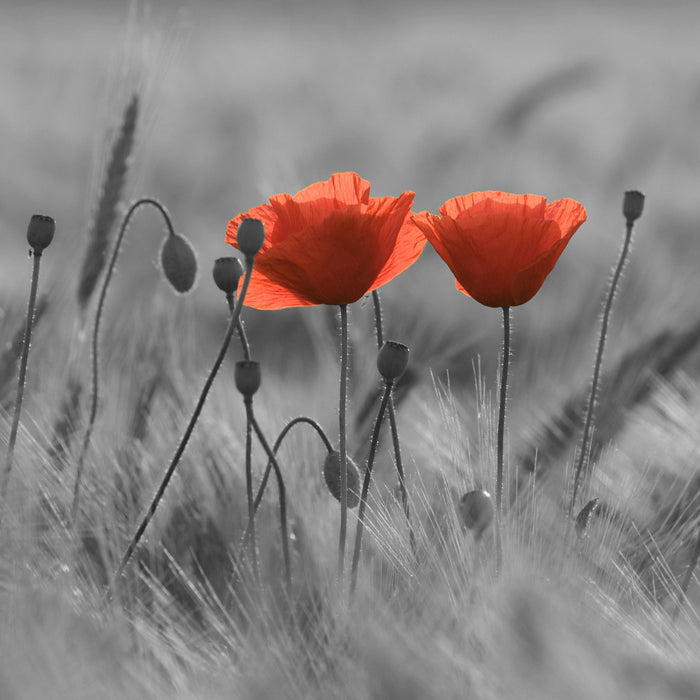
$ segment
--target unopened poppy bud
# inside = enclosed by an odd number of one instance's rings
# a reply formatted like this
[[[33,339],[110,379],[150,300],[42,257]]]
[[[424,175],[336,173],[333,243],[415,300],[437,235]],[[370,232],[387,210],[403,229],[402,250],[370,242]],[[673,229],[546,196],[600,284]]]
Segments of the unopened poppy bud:
[[[45,248],[49,246],[53,239],[55,231],[55,222],[53,218],[46,215],[36,214],[31,216],[27,231],[27,240],[34,253],[41,253]]]
[[[625,191],[623,202],[623,215],[628,222],[632,222],[639,218],[642,214],[644,206],[645,196],[643,193],[635,190]]]
[[[240,393],[246,398],[250,398],[256,393],[260,386],[261,382],[261,372],[259,362],[251,360],[243,360],[237,362],[235,366],[235,380],[236,386]]]
[[[265,232],[263,223],[260,220],[252,218],[244,218],[237,228],[236,239],[238,249],[248,258],[254,257],[262,248],[265,238]]]
[[[328,489],[335,499],[340,502],[341,498],[341,481],[340,458],[340,453],[334,450],[327,454],[323,467],[323,476]],[[354,508],[359,504],[360,484],[359,472],[354,462],[347,455],[346,460],[347,468],[346,467],[347,478],[347,504],[348,508]]]
[[[160,257],[162,270],[168,281],[177,292],[183,294],[191,290],[195,282],[197,271],[197,264],[196,257],[193,247],[185,237],[178,234],[169,234],[166,238],[161,249]]]
[[[234,257],[222,257],[215,260],[212,272],[214,281],[218,288],[228,295],[234,294],[237,290],[238,284],[240,279],[243,274],[243,269],[239,260]]]
[[[397,379],[403,374],[408,364],[410,351],[406,345],[395,341],[386,341],[382,346],[378,354],[377,361],[377,366],[380,373],[385,380],[390,381]]]
[[[481,536],[485,530],[489,527],[494,518],[495,512],[493,500],[490,494],[484,490],[475,490],[467,493],[460,498],[459,509],[459,515],[462,523],[467,529],[474,530],[477,538]]]
[[[585,536],[587,528],[593,515],[599,510],[599,498],[593,498],[583,507],[577,516],[575,526],[577,535],[581,537]]]

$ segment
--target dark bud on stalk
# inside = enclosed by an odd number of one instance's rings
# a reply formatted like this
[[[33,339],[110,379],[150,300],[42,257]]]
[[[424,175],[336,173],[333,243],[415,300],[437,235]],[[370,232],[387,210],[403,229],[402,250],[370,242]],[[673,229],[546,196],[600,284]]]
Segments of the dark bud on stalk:
[[[588,526],[592,517],[599,509],[599,498],[593,498],[583,507],[577,516],[575,526],[577,535],[580,537],[584,537]]]
[[[248,258],[254,257],[262,248],[265,238],[265,232],[263,223],[259,219],[247,218],[242,220],[238,227],[236,235],[237,248]]]
[[[328,453],[324,462],[323,469],[323,474],[325,482],[330,492],[336,500],[340,502],[341,492],[340,453],[334,450]],[[348,508],[354,508],[358,506],[360,493],[360,481],[359,472],[356,465],[348,455],[347,460],[347,504]]]
[[[166,238],[161,249],[161,267],[168,281],[177,292],[183,294],[191,290],[195,282],[197,271],[197,263],[194,249],[186,238],[178,234],[169,234]]]
[[[645,194],[635,190],[625,191],[623,202],[623,214],[627,222],[631,223],[641,216],[644,208]]]
[[[475,535],[478,539],[491,524],[494,518],[495,513],[495,509],[492,497],[486,490],[475,490],[469,492],[461,497],[458,509],[459,516],[463,526],[471,530],[475,530]]]
[[[385,380],[392,381],[399,378],[404,372],[408,364],[410,351],[406,345],[395,341],[386,341],[382,346],[378,354],[377,365],[379,372]]]
[[[246,398],[250,398],[256,393],[260,386],[261,382],[261,371],[259,362],[251,360],[243,360],[237,362],[235,366],[235,380],[236,386],[240,393]]]
[[[27,231],[27,239],[30,246],[35,254],[41,254],[45,248],[49,246],[53,239],[55,232],[55,222],[53,218],[46,215],[36,214],[31,216]]]
[[[239,281],[243,274],[243,269],[239,260],[234,257],[222,257],[215,260],[214,266],[212,272],[214,281],[218,288],[227,295],[233,295],[237,290]]]

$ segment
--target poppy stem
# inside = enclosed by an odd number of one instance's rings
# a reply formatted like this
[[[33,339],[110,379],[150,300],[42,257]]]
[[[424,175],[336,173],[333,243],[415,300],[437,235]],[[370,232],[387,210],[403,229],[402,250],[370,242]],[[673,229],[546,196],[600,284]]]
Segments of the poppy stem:
[[[97,414],[99,399],[99,334],[107,293],[126,232],[131,218],[139,207],[146,205],[150,205],[156,208],[164,218],[169,235],[174,235],[174,229],[169,214],[165,208],[158,200],[150,198],[140,198],[131,205],[122,222],[107,269],[98,300],[92,335],[91,366],[92,381],[90,410],[88,424],[84,434],[78,461],[73,491],[73,498],[71,508],[71,522],[75,522],[78,509],[81,483],[85,460],[89,446]]]
[[[245,361],[250,361],[251,359],[250,347],[247,339],[247,335],[244,328],[243,321],[239,318],[237,325],[237,333],[239,337]],[[233,313],[235,306],[236,297],[235,293],[225,295],[230,312]]]
[[[358,518],[352,564],[350,594],[353,595],[356,585],[357,572],[361,548],[361,543],[364,527],[364,516],[373,467],[382,421],[390,398],[393,385],[393,381],[386,380],[385,385],[385,389],[374,427],[372,437],[359,505]]]
[[[510,306],[502,306],[504,335],[503,348],[501,363],[500,400],[497,434],[497,460],[496,483],[496,500],[497,510],[500,515],[502,505],[504,485],[504,440],[507,394],[508,374],[510,359],[511,327]]]
[[[347,492],[348,488],[347,481],[347,461],[346,428],[348,353],[348,317],[346,304],[340,304],[341,343],[339,409],[339,443],[340,465],[340,501],[341,511],[339,537],[338,568],[338,578],[342,579],[344,572],[345,553],[346,547],[347,515]]]
[[[0,501],[4,504],[11,471],[13,466],[14,450],[18,433],[26,379],[26,374],[36,302],[40,264],[42,251],[34,248],[33,255],[33,265],[27,314],[20,363],[18,384],[13,417],[9,439],[4,471],[2,477],[2,483],[0,487]]]
[[[110,595],[129,562],[145,531],[151,521],[169,483],[182,456],[202,410],[210,389],[225,357],[231,339],[236,329],[254,266],[254,256],[245,258],[245,275],[241,291],[220,349],[200,395],[193,413],[174,455],[150,505],[120,562],[112,580],[110,588]]]
[[[255,417],[251,400],[247,405],[249,413],[249,419],[261,445],[265,451],[275,471],[278,488],[281,533],[284,564],[285,568],[285,582],[287,593],[291,592],[292,579],[291,576],[291,564],[289,548],[289,540],[287,522],[286,491],[281,469],[275,455],[274,451],[270,449],[269,445]],[[254,503],[253,522],[256,507]]]
[[[257,554],[257,548],[254,517],[255,516],[252,482],[252,425],[253,421],[252,410],[252,395],[247,395],[244,399],[246,414],[245,451],[245,464],[246,486],[248,513],[248,529],[250,533],[250,543],[251,557],[254,579],[259,589],[261,582]]]
[[[593,418],[593,413],[597,398],[597,394],[603,357],[612,307],[617,288],[628,254],[634,222],[633,219],[628,218],[626,222],[626,233],[620,256],[613,275],[605,302],[592,381],[587,404],[582,440],[574,475],[573,491],[568,511],[568,517],[571,518],[574,509],[584,470],[584,463],[588,460],[586,471],[590,471],[590,445],[592,436]],[[590,473],[586,476],[590,477]]]
[[[409,529],[409,540],[412,551],[415,556],[416,550],[415,535],[410,514],[410,510],[405,482],[405,475],[402,462],[394,402],[393,392],[389,399],[388,407],[394,455],[398,476],[400,493],[402,505]],[[382,348],[383,342],[383,319],[381,303],[379,294],[377,290],[373,290],[372,294],[375,316],[375,326],[378,350]]]

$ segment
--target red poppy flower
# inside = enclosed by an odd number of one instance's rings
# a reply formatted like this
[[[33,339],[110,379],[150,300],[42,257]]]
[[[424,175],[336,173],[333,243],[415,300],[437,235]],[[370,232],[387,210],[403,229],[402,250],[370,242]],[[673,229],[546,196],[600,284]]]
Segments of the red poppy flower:
[[[493,191],[473,193],[447,200],[440,209],[441,217],[425,212],[412,216],[413,221],[423,232],[456,277],[456,288],[487,306],[496,307],[520,305],[530,300],[540,288],[572,236],[586,218],[585,209],[580,203],[570,199],[563,199],[548,203],[545,197],[529,194],[519,195]]]
[[[414,196],[414,192],[405,192],[398,197],[369,197],[370,184],[354,173],[336,173],[327,181],[314,183],[294,195],[278,194],[270,197],[270,203],[261,205],[237,216],[229,222],[225,241],[236,247],[236,228],[244,218],[257,218],[263,222],[266,232],[264,246],[256,257],[254,270],[245,300],[246,305],[260,309],[278,309],[287,307],[323,304],[343,305],[357,301],[364,295],[389,281],[415,262],[424,248],[425,238],[419,229],[411,222],[410,211]]]

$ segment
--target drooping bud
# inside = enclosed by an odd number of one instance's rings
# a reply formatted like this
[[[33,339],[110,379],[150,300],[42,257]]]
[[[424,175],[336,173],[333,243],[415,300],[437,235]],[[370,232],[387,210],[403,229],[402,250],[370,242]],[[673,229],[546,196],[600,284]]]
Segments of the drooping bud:
[[[336,500],[340,502],[341,496],[341,484],[340,453],[334,450],[327,454],[323,467],[323,474],[325,482],[330,492]],[[359,472],[354,462],[347,455],[347,504],[348,508],[355,508],[359,504],[360,494],[360,481]]]
[[[177,234],[169,234],[164,241],[160,254],[161,266],[166,278],[177,292],[183,294],[191,290],[195,282],[197,271],[197,261],[193,247],[184,236]]]
[[[460,519],[464,527],[475,531],[475,535],[478,539],[490,525],[494,518],[495,513],[495,509],[492,497],[486,490],[475,490],[469,492],[462,496],[458,508]]]
[[[259,362],[250,360],[237,361],[235,367],[235,380],[236,386],[240,393],[246,398],[250,398],[256,393],[260,386],[261,382],[261,371]]]
[[[35,254],[41,254],[45,248],[49,246],[53,239],[55,232],[55,222],[53,218],[46,215],[36,214],[31,216],[27,231],[27,239],[30,246]]]
[[[644,208],[645,195],[636,190],[625,191],[623,202],[623,214],[627,222],[631,223],[641,216]]]
[[[404,372],[408,364],[410,351],[408,347],[401,343],[392,340],[384,342],[378,354],[377,361],[377,366],[380,373],[385,380],[392,381],[400,377]]]
[[[227,295],[233,295],[237,290],[238,284],[240,279],[243,274],[243,269],[239,260],[234,257],[222,257],[215,260],[212,272],[214,281],[218,288]]]
[[[248,258],[254,257],[262,248],[265,238],[265,232],[263,223],[260,220],[252,218],[244,218],[237,228],[236,239],[238,249]]]
[[[577,535],[580,537],[584,537],[592,516],[599,510],[599,498],[593,498],[583,507],[577,516],[575,526]]]

